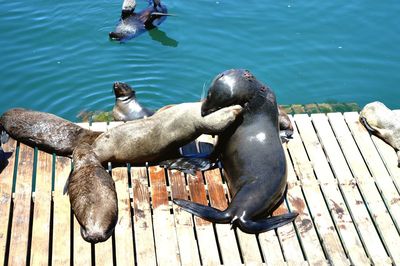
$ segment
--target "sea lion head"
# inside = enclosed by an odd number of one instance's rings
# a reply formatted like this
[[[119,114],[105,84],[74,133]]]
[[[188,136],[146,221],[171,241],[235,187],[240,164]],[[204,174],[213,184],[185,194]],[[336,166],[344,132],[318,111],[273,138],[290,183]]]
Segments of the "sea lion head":
[[[386,128],[390,130],[392,122],[397,120],[396,115],[388,108],[382,103],[378,101],[376,101],[368,104],[361,110],[360,115],[360,121],[370,132],[375,134],[379,136],[383,135],[381,131]]]
[[[265,92],[268,88],[258,81],[250,71],[242,69],[232,69],[223,72],[217,75],[212,82],[209,88],[206,99],[203,102],[201,110],[202,116],[204,116],[222,108],[238,104],[243,107],[260,91]]]
[[[113,86],[113,90],[116,98],[125,97],[130,97],[128,98],[135,97],[135,91],[131,86],[126,83],[116,81],[118,82],[114,82]]]

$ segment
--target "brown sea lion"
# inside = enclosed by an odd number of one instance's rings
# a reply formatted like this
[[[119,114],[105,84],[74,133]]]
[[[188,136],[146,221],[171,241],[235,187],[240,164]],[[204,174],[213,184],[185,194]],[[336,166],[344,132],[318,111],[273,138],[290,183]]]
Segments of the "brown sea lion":
[[[87,143],[91,144],[102,132],[96,132],[85,129],[69,121],[49,113],[40,112],[17,108],[6,111],[0,118],[0,124],[7,133],[13,138],[23,143],[32,147],[37,147],[42,150],[50,153],[54,153],[61,156],[70,156],[77,145],[81,143]]]
[[[400,117],[394,112],[388,108],[381,102],[376,101],[366,105],[360,112],[360,120],[369,131],[383,140],[395,149],[398,157],[398,167],[400,167]]]
[[[102,242],[108,239],[112,233],[117,222],[118,214],[117,194],[116,193],[114,182],[109,173],[104,169],[93,150],[89,144],[84,143],[77,146],[74,150],[72,155],[74,168],[69,178],[68,185],[68,190],[71,206],[76,218],[81,226],[81,235],[87,241],[93,243]]]
[[[161,112],[159,112],[148,118],[131,121],[112,128],[98,137],[93,143],[93,149],[102,163],[110,162],[117,163],[130,163],[134,165],[140,165],[146,162],[157,162],[167,159],[175,158],[180,156],[178,149],[182,146],[192,141],[202,134],[218,134],[224,131],[229,125],[233,123],[242,110],[241,106],[237,105],[224,108],[206,117],[201,117],[201,102],[194,103],[185,103],[176,105]]]

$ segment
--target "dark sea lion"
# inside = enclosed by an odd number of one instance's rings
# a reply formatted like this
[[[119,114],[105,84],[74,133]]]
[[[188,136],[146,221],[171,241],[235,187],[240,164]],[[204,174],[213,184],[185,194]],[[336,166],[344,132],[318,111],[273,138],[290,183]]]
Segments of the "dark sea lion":
[[[158,1],[153,1],[153,4],[149,6],[143,10],[139,12],[134,12],[134,8],[130,11],[126,8],[123,7],[121,17],[116,27],[115,31],[109,33],[109,37],[114,40],[123,41],[136,37],[141,34],[148,30],[152,29],[160,25],[165,20],[168,15],[168,11],[165,5],[162,4]],[[132,4],[127,4],[127,6],[132,6]]]
[[[215,223],[229,223],[247,233],[261,233],[278,227],[293,221],[298,214],[293,212],[277,216],[267,217],[283,202],[287,186],[286,167],[286,161],[279,134],[278,115],[278,109],[274,92],[269,88],[258,81],[248,70],[227,70],[218,75],[213,81],[208,91],[208,95],[202,106],[202,115],[206,117],[223,107],[239,104],[244,107],[242,119],[238,118],[228,129],[218,136],[218,142],[215,148],[213,159],[220,155],[232,200],[227,209],[222,211],[211,207],[180,199],[174,199],[174,203],[180,206],[187,211],[195,215]]]
[[[398,167],[400,167],[400,117],[394,112],[385,106],[383,103],[377,101],[368,104],[361,110],[360,115],[360,120],[369,131],[383,140],[395,149],[398,157]]]
[[[11,137],[23,143],[32,147],[37,147],[42,150],[50,153],[54,153],[61,156],[70,156],[77,145],[81,143],[87,143],[91,144],[102,132],[96,132],[85,129],[69,121],[49,113],[40,112],[16,108],[6,111],[0,118],[0,124]]]
[[[115,104],[113,108],[112,114],[114,118],[114,120],[119,121],[128,121],[150,116],[154,114],[154,112],[142,106],[137,100],[135,91],[127,83],[119,82],[115,82],[113,85],[113,89],[116,99]]]
[[[114,182],[110,175],[103,167],[89,144],[84,143],[77,146],[74,150],[72,155],[74,168],[69,178],[68,185],[68,192],[72,209],[81,227],[81,235],[87,241],[93,243],[102,242],[108,239],[112,234],[118,219],[118,210],[117,197]]]
[[[180,157],[179,148],[192,141],[202,134],[218,134],[224,131],[229,125],[231,125],[243,109],[239,105],[231,106],[221,109],[206,117],[201,117],[201,102],[195,103],[184,103],[173,106],[148,118],[130,121],[110,129],[98,137],[92,144],[94,152],[96,153],[102,163],[108,162],[125,164],[130,163],[134,165],[140,165],[146,162],[158,162],[167,159]]]

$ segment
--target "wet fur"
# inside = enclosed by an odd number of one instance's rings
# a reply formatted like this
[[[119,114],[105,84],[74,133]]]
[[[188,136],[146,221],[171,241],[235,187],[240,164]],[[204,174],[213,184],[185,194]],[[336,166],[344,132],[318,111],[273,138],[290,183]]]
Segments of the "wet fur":
[[[115,189],[114,181],[108,173],[102,166],[89,144],[83,144],[76,147],[73,153],[73,158],[74,168],[69,178],[68,186],[68,190],[71,206],[76,218],[81,226],[81,234],[84,239],[89,242],[94,243],[106,241],[111,235],[117,222],[118,212],[117,195]]]
[[[52,114],[16,108],[6,111],[0,118],[0,123],[8,134],[13,138],[31,147],[37,147],[41,150],[63,156],[71,156],[74,149],[79,143],[87,143],[91,144],[102,132],[96,132],[85,129],[67,120],[61,118]]]
[[[286,161],[279,134],[278,109],[273,91],[258,82],[250,72],[242,70],[231,70],[218,75],[214,80],[209,90],[208,95],[202,106],[202,113],[206,117],[222,107],[237,104],[245,106],[242,119],[236,120],[228,129],[218,136],[218,142],[211,160],[215,160],[220,156],[226,175],[225,174],[232,200],[227,209],[222,211],[211,207],[202,205],[181,199],[174,199],[174,203],[180,206],[189,212],[202,218],[217,223],[229,223],[247,233],[255,234],[273,229],[293,221],[298,214],[294,212],[272,217],[267,217],[283,202],[286,189]],[[212,87],[223,79],[228,75],[225,85],[234,84],[229,89],[224,86]]]

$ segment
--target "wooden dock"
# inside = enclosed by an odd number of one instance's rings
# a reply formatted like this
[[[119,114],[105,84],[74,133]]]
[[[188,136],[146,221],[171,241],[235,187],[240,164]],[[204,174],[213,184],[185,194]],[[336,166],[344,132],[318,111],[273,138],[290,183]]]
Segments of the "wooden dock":
[[[46,154],[11,140],[2,148],[12,153],[7,167],[0,175],[0,262],[9,265],[222,265],[400,265],[400,170],[394,150],[378,138],[371,136],[359,122],[357,112],[340,113],[298,114],[292,117],[296,130],[293,138],[284,147],[288,164],[288,194],[285,202],[276,213],[294,210],[300,214],[293,223],[259,235],[249,235],[237,230],[231,230],[229,225],[213,224],[191,215],[172,204],[172,198],[186,198],[221,209],[227,206],[229,197],[219,169],[190,176],[156,167],[115,168],[111,171],[118,195],[119,219],[114,234],[107,242],[91,245],[81,238],[78,224],[71,211],[68,196],[62,192],[71,169],[71,159]],[[104,130],[116,124],[95,123],[90,127],[94,130]]]

